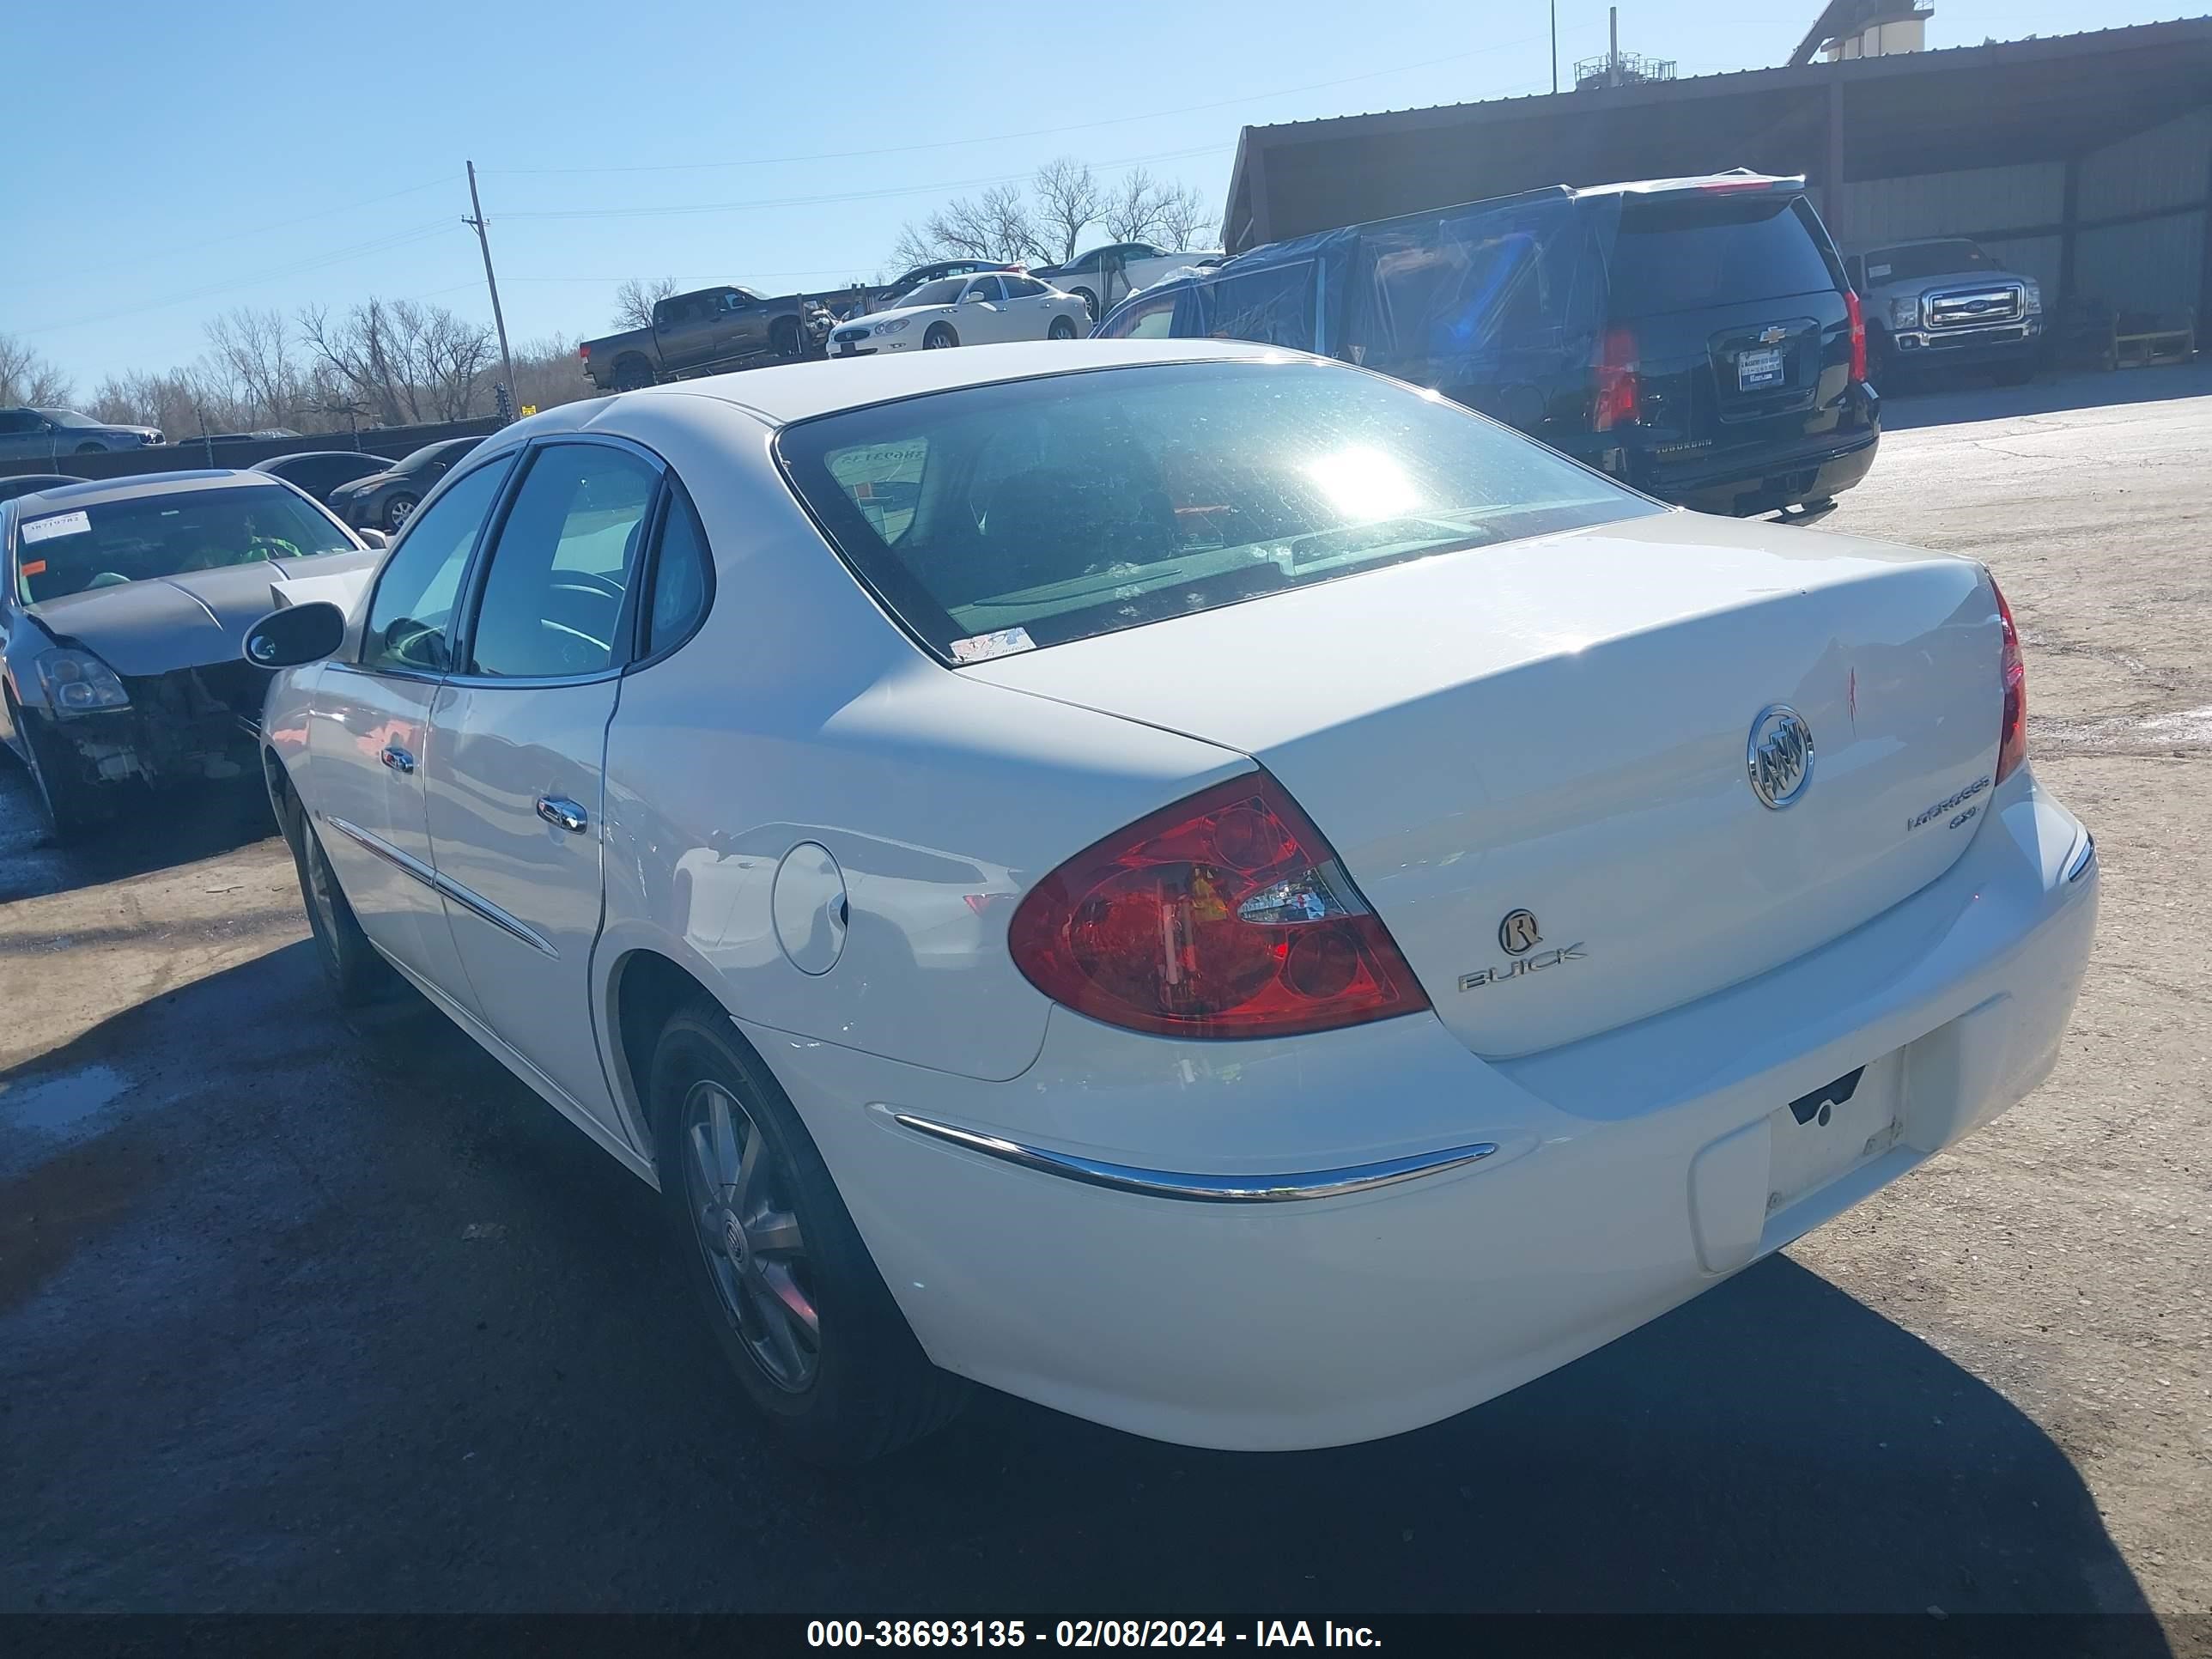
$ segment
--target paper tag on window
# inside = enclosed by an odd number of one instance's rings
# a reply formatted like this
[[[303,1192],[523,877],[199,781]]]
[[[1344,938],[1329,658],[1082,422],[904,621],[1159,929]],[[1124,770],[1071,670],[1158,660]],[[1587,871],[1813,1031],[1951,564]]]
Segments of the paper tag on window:
[[[22,544],[34,544],[58,538],[89,532],[88,514],[82,509],[73,512],[31,520],[22,526],[20,535]]]
[[[1017,627],[952,641],[951,650],[954,661],[960,663],[974,663],[1004,655],[1025,652],[1035,648],[1033,641],[1024,628]]]
[[[1878,264],[1869,266],[1869,275],[1871,279],[1879,280],[1890,276],[1893,269],[1893,265],[1885,264]]]

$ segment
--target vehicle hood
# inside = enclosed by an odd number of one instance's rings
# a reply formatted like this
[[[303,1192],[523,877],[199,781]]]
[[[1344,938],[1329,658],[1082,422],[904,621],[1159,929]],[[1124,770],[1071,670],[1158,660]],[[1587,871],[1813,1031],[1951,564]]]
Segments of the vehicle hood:
[[[955,305],[938,305],[892,307],[868,313],[864,319],[855,319],[856,323],[862,320],[872,326],[899,319],[910,321],[943,319],[953,314],[959,308]]]
[[[349,482],[331,490],[326,499],[334,500],[341,496],[366,495],[386,485],[399,481],[404,476],[395,471],[382,471]]]
[[[1869,279],[1868,286],[1869,296],[1900,297],[1908,295],[1921,295],[1933,290],[1972,286],[1996,286],[2008,283],[2031,284],[2036,280],[2023,274],[2009,270],[1972,270],[1911,278]]]
[[[234,659],[240,655],[246,629],[272,609],[271,586],[333,577],[351,577],[354,585],[365,587],[382,556],[373,550],[300,559],[266,562],[102,587],[40,602],[27,608],[30,615],[58,638],[82,645],[123,676],[143,677]],[[314,598],[331,598],[330,592],[318,591]]]

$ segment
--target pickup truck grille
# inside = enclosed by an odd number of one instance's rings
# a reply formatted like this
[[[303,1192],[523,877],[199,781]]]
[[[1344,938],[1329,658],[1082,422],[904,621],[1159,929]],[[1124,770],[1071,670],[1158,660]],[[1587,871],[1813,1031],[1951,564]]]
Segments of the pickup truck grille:
[[[1929,295],[1926,301],[1927,325],[1931,331],[2016,323],[2026,314],[2023,290],[2017,283],[1953,289]]]

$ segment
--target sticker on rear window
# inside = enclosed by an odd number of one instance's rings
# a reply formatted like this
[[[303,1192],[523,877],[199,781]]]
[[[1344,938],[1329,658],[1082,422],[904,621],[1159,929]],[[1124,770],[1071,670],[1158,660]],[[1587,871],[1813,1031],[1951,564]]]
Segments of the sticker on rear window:
[[[1875,264],[1869,267],[1869,277],[1877,280],[1888,277],[1893,273],[1893,266],[1888,264]]]
[[[34,544],[61,537],[88,533],[90,528],[88,513],[82,509],[62,514],[50,516],[26,522],[21,530],[21,540],[26,544]]]
[[[951,644],[951,653],[955,661],[960,663],[974,663],[1004,655],[1024,652],[1036,648],[1024,628],[1017,627],[954,641]]]

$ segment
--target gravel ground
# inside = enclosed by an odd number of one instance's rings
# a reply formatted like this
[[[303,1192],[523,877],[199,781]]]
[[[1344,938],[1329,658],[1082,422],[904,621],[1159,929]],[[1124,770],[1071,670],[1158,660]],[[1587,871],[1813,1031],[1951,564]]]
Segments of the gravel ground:
[[[1891,431],[1873,477],[1819,526],[1970,551],[1998,572],[2026,633],[2037,768],[2098,833],[2106,888],[2099,951],[2057,1076],[1998,1125],[1792,1249],[1596,1355],[1451,1422],[1376,1445],[1275,1458],[1196,1453],[1141,1442],[992,1395],[939,1437],[874,1473],[825,1478],[762,1445],[662,1263],[650,1195],[440,1020],[417,1007],[342,1024],[314,980],[289,860],[248,799],[218,799],[70,856],[40,847],[17,769],[0,770],[0,1609],[781,1609],[813,1613],[1462,1608],[2159,1612],[2174,1651],[2203,1650],[2212,1609],[2212,1246],[2207,1234],[2212,699],[2204,483],[2212,447],[2212,371],[2171,370],[1891,401]]]

